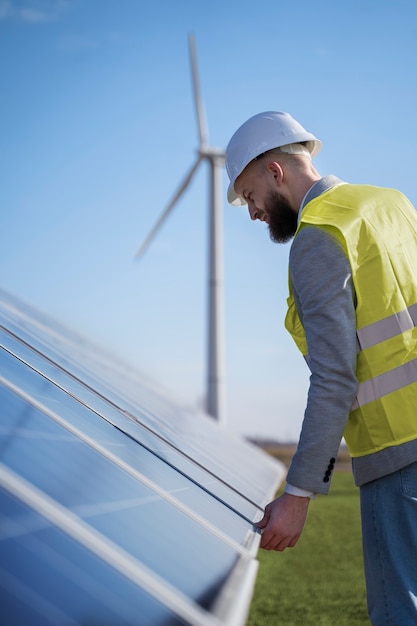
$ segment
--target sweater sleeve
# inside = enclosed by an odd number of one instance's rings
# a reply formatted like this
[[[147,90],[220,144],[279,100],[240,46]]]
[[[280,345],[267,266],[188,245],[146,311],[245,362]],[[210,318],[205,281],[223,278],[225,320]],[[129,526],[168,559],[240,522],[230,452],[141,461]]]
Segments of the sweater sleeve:
[[[287,478],[288,483],[300,489],[325,494],[329,491],[331,475],[349,413],[357,391],[356,366],[356,331],[355,296],[349,261],[339,243],[328,233],[318,228],[308,226],[302,229],[295,238],[290,253],[290,278],[297,309],[305,331],[308,349],[308,363],[311,373],[306,408],[298,445],[290,466]]]

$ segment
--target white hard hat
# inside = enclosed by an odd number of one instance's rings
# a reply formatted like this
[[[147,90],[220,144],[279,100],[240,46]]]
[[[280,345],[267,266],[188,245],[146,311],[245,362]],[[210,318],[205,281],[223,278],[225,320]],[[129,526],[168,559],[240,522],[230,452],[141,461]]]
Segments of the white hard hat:
[[[307,132],[289,113],[270,111],[257,114],[246,121],[233,135],[226,149],[226,158],[225,163],[230,182],[227,194],[229,203],[235,205],[243,205],[247,202],[235,193],[234,184],[237,178],[251,161],[268,150],[279,148],[284,152],[297,153],[306,153],[314,157],[320,150],[323,144],[314,135]],[[302,143],[306,146],[292,146]]]

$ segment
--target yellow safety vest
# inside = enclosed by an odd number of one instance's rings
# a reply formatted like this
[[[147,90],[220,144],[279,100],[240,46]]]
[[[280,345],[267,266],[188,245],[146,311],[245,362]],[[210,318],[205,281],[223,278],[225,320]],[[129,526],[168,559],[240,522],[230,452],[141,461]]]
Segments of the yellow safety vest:
[[[344,248],[350,262],[357,300],[356,319],[358,349],[356,374],[359,382],[357,397],[352,407],[344,436],[352,457],[359,457],[409,441],[417,439],[417,212],[404,195],[395,190],[362,185],[342,184],[331,189],[309,202],[304,208],[296,235],[306,224],[322,228],[334,236]],[[303,354],[309,354],[304,330],[296,310],[290,282],[290,292],[285,325]]]

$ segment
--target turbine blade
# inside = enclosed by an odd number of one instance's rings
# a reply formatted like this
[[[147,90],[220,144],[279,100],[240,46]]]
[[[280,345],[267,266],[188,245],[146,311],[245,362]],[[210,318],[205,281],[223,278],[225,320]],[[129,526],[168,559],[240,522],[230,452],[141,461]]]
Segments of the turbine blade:
[[[193,88],[199,135],[200,147],[204,147],[208,144],[207,137],[208,136],[203,106],[201,98],[198,74],[195,40],[194,36],[190,34],[189,37],[189,45],[192,75]]]
[[[183,180],[177,191],[164,211],[136,253],[134,258],[136,259],[142,256],[155,236],[161,226],[189,184],[203,157],[199,156]]]

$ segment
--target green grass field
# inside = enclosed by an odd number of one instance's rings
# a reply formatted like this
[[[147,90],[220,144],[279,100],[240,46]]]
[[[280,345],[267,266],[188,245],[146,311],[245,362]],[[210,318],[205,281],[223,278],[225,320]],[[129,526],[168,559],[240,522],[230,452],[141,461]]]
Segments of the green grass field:
[[[350,626],[358,624],[370,624],[367,616],[360,527],[359,492],[355,486],[350,472],[335,472],[329,496],[320,496],[310,504],[307,521],[302,535],[295,548],[289,549],[282,553],[259,550],[260,565],[247,626],[331,626]]]

